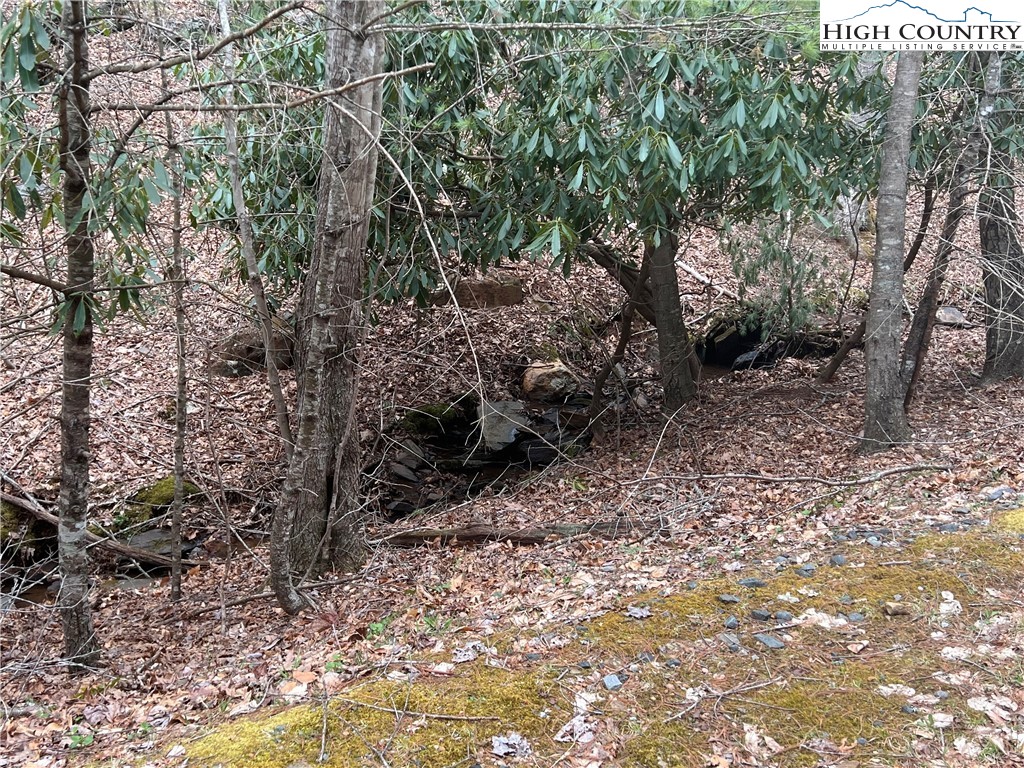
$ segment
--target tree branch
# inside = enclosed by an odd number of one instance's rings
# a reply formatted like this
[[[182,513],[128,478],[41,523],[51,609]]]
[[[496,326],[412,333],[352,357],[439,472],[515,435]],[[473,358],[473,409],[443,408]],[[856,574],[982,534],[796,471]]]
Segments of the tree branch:
[[[67,294],[72,289],[59,281],[6,264],[0,264],[0,273],[6,274],[13,278],[28,281],[48,288],[54,291],[63,294]]]
[[[292,0],[294,1],[272,11],[263,19],[249,27],[232,34],[197,52],[184,54],[156,62],[140,62],[132,64],[121,64],[97,68],[84,73],[81,78],[82,84],[87,84],[99,76],[125,73],[136,74],[157,69],[168,69],[179,65],[203,60],[211,56],[233,42],[250,37],[282,16],[292,11],[305,7],[305,0]]]

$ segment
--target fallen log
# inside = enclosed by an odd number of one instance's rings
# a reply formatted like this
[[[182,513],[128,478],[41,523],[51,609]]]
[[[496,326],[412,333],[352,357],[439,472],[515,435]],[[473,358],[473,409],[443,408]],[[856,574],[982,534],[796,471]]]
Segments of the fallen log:
[[[631,534],[639,534],[642,538],[663,530],[663,525],[649,521],[633,522],[626,520],[618,520],[575,525],[555,525],[532,528],[510,529],[496,528],[485,523],[474,523],[458,528],[425,528],[402,531],[379,539],[374,543],[396,547],[413,547],[437,542],[446,545],[493,542],[508,542],[520,547],[543,544],[552,539],[587,535],[611,538]]]
[[[122,556],[140,561],[162,566],[171,567],[172,563],[172,557],[130,546],[111,538],[98,535],[88,530],[85,535],[88,546],[96,546]],[[56,528],[59,524],[58,516],[48,512],[36,504],[27,500],[4,492],[0,492],[0,499],[9,504],[32,515],[36,518],[52,525]],[[197,561],[182,559],[182,565],[192,566],[201,564]]]

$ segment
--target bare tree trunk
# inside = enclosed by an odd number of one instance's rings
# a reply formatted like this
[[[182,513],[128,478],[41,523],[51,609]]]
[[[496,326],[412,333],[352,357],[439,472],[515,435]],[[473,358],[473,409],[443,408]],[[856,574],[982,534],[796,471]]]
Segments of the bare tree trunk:
[[[284,395],[277,364],[278,351],[275,347],[273,321],[255,251],[251,221],[242,183],[237,132],[237,113],[229,109],[223,113],[227,156],[233,204],[237,221],[242,253],[245,261],[249,287],[254,299],[263,337],[268,384],[273,400],[275,417],[286,460],[291,461],[293,440],[290,427],[288,409]],[[223,37],[229,38],[231,31],[227,0],[218,0],[218,7]],[[234,77],[236,67],[233,43],[224,46],[225,70]],[[234,87],[229,84],[225,89],[225,105],[234,106]]]
[[[164,121],[167,146],[166,163],[173,180],[173,202],[171,244],[172,262],[168,271],[168,278],[172,285],[172,303],[174,308],[176,353],[175,434],[173,446],[174,476],[174,492],[171,508],[171,553],[170,600],[175,601],[181,600],[182,562],[182,522],[184,502],[184,456],[187,427],[187,403],[188,391],[186,345],[186,318],[184,292],[187,279],[182,244],[182,228],[183,184],[180,147],[177,141],[171,112],[164,112]],[[170,91],[169,75],[166,69],[160,69],[162,96]],[[153,7],[156,20],[160,20],[160,3],[154,0]],[[159,55],[164,56],[163,37],[157,39]]]
[[[83,77],[89,68],[85,0],[67,0],[63,7],[61,24],[65,48],[65,79],[59,89],[57,107],[60,126],[60,162],[63,173],[64,221],[73,228],[67,232],[68,260],[63,329],[63,369],[61,423],[61,470],[58,543],[61,577],[59,602],[62,619],[65,657],[74,671],[97,662],[101,651],[94,632],[89,599],[90,590],[86,542],[89,480],[90,394],[93,345],[92,296],[94,273],[94,249],[90,229],[91,210],[85,208],[91,174],[89,109],[90,103],[87,80]]]
[[[657,321],[659,353],[664,398],[663,409],[671,417],[696,395],[696,381],[691,364],[693,345],[682,319],[678,277],[674,260],[678,249],[678,238],[673,229],[674,222],[660,232],[660,242],[656,245],[651,242],[645,245],[645,259],[650,261],[650,279],[653,309]]]
[[[978,103],[976,122],[968,137],[956,164],[948,208],[938,249],[915,315],[902,355],[901,368],[904,390],[904,409],[908,409],[914,397],[933,330],[939,294],[944,281],[953,252],[956,233],[966,212],[973,182],[978,168],[979,156],[995,101],[1001,78],[1001,56],[997,53],[986,53],[979,61],[984,64],[983,90]],[[977,73],[979,60],[974,58],[972,72]]]
[[[900,339],[902,326],[903,272],[907,182],[911,133],[921,71],[924,57],[922,52],[904,52],[899,54],[881,156],[877,221],[876,250],[866,328],[866,355],[867,371],[864,432],[861,448],[866,451],[883,449],[906,439],[910,434],[902,400],[903,393],[899,365]]]
[[[1021,220],[1016,206],[1010,159],[1003,151],[993,157],[993,170],[981,195],[979,224],[986,303],[986,352],[983,381],[989,383],[1013,377],[1024,377],[1024,253],[1021,242]]]
[[[365,254],[370,210],[373,200],[380,126],[381,84],[377,81],[346,93],[345,97],[328,105],[325,129],[325,147],[313,257],[303,285],[299,316],[300,392],[294,451],[282,497],[273,519],[271,548],[273,588],[284,610],[297,613],[304,603],[295,587],[293,575],[326,565],[348,570],[360,567],[366,556],[358,491],[358,432],[355,412],[360,343],[364,327],[363,287],[366,276]],[[363,34],[363,26],[383,12],[383,1],[330,0],[326,5],[328,89],[379,73],[384,42],[379,33]]]

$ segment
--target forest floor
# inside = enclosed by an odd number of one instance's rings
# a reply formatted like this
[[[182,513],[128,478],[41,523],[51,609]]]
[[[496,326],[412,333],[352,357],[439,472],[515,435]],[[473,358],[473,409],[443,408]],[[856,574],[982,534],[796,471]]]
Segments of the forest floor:
[[[198,267],[190,310],[190,478],[208,493],[188,514],[188,531],[210,533],[207,562],[185,573],[183,601],[171,604],[165,578],[141,589],[100,589],[93,612],[105,655],[100,670],[70,679],[60,663],[60,617],[46,600],[8,607],[2,618],[0,765],[304,766],[403,765],[962,766],[1024,764],[1024,632],[1023,572],[1024,398],[1019,382],[980,388],[974,384],[983,354],[984,330],[938,328],[919,395],[910,412],[913,440],[886,453],[864,456],[856,450],[863,409],[863,360],[857,351],[829,384],[813,380],[818,361],[786,359],[773,369],[727,373],[703,380],[698,399],[666,425],[659,415],[656,381],[643,384],[587,451],[506,485],[368,530],[374,545],[366,568],[354,575],[335,574],[306,591],[316,607],[293,619],[267,598],[267,551],[253,531],[265,529],[282,471],[265,376],[219,380],[206,374],[209,347],[241,321],[212,259]],[[361,406],[363,450],[377,456],[406,409],[474,388],[495,400],[517,397],[522,364],[556,351],[586,381],[614,346],[619,291],[601,272],[582,267],[568,279],[527,264],[498,271],[524,280],[527,302],[499,309],[381,307],[366,344]],[[111,515],[117,500],[171,471],[173,329],[160,306],[146,319],[120,318],[98,339],[93,431],[95,516]],[[12,340],[4,353],[18,366],[2,406],[4,471],[44,503],[55,498],[59,443],[56,419],[58,345],[52,337],[27,334]],[[621,535],[580,535],[528,546],[447,542],[400,550],[379,542],[396,531],[486,524],[503,530],[621,522]],[[711,237],[689,242],[682,258],[730,289],[737,288]],[[861,286],[865,271],[832,245],[833,278],[821,311],[834,311],[850,271]],[[977,275],[964,266],[943,297],[977,320]],[[651,378],[653,334],[642,327],[623,364],[631,378]],[[692,321],[722,302],[681,272]],[[5,316],[47,300],[36,292],[5,288]],[[252,546],[227,552],[228,528],[241,531]]]

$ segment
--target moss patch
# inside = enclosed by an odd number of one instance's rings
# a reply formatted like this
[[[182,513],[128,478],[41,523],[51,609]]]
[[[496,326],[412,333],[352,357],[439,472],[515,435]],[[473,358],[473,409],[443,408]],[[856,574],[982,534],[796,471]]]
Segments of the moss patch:
[[[464,422],[464,416],[453,403],[439,402],[421,405],[409,410],[398,422],[399,426],[412,434],[419,435],[440,435],[456,429]]]
[[[537,754],[554,750],[549,733],[572,715],[563,710],[553,682],[539,681],[534,674],[509,672],[477,663],[450,678],[421,678],[409,684],[380,679],[353,689],[327,706],[298,706],[268,717],[224,725],[188,748],[190,765],[265,768],[305,763],[343,767],[391,763],[405,765],[443,766],[456,764],[490,747],[491,736],[516,731],[528,739]],[[325,763],[318,763],[325,726],[328,757]]]
[[[119,532],[146,522],[157,512],[169,508],[174,500],[174,475],[169,475],[139,490],[127,500],[112,520],[111,527],[114,532]],[[199,487],[183,480],[183,498],[187,500],[203,493]]]
[[[993,525],[997,528],[1004,531],[1020,534],[1024,534],[1024,505],[1004,512],[995,516],[993,520]]]

